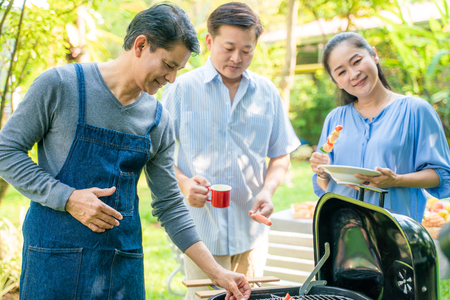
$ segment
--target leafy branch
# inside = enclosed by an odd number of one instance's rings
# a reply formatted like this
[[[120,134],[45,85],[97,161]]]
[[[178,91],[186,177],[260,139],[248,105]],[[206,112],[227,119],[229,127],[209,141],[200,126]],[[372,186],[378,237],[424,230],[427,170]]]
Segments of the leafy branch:
[[[14,2],[14,0],[11,0],[8,5],[6,9],[4,15],[3,13],[2,19],[0,25],[0,39],[2,35],[3,27],[4,23],[8,14],[11,9]],[[0,3],[0,8],[2,7],[4,0],[3,0],[1,4]]]
[[[20,18],[18,26],[18,31],[15,42],[13,50],[11,56],[11,61],[6,79],[5,84],[5,85],[1,99],[0,112],[0,116],[3,116],[4,108],[6,103],[6,99],[8,92],[9,81],[10,81],[13,70],[14,62],[16,54],[16,52],[18,52],[19,47],[19,43],[21,28],[25,11],[26,4],[26,0],[24,0],[23,4]],[[2,126],[2,121],[0,118],[0,129]]]

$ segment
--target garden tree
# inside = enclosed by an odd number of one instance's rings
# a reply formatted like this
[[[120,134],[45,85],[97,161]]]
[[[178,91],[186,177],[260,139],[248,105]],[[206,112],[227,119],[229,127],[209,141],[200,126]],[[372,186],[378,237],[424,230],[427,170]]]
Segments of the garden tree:
[[[426,25],[418,25],[411,22],[407,15],[409,11],[400,9],[401,4],[399,0],[394,0],[394,6],[389,6],[383,5],[384,9],[389,11],[398,17],[398,23],[379,15],[387,23],[386,30],[394,51],[399,56],[390,58],[385,65],[397,70],[397,74],[400,79],[400,83],[399,87],[402,93],[416,95],[422,97],[430,102],[439,114],[447,137],[450,137],[450,91],[449,87],[450,81],[450,1],[446,0],[437,0],[433,1],[440,14],[440,19],[430,19]]]
[[[77,17],[77,8],[83,5],[87,8],[95,8],[100,1],[76,0],[61,1],[57,0],[47,0],[47,5],[43,7],[36,6],[32,0],[19,1],[15,0],[0,0],[0,97],[0,117],[0,129],[3,125],[6,107],[11,114],[13,108],[12,98],[17,93],[24,93],[31,82],[37,75],[50,67],[67,63],[70,46],[68,33],[66,29],[68,24],[74,24]],[[8,185],[4,180],[0,178],[0,202]],[[94,47],[93,42],[85,44]],[[112,34],[106,34],[109,38]]]
[[[299,5],[297,0],[288,0],[288,4],[287,25],[286,30],[287,34],[286,41],[286,49],[285,62],[282,69],[281,76],[281,80],[279,86],[282,92],[283,106],[286,113],[289,113],[289,108],[291,87],[294,79],[296,63],[297,49],[297,41],[294,35],[294,29],[297,23],[298,11],[298,7]]]

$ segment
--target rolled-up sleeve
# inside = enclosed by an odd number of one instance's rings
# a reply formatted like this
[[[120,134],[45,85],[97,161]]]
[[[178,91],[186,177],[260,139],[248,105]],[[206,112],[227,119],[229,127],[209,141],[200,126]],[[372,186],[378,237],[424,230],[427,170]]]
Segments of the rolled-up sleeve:
[[[450,153],[449,148],[440,119],[432,106],[424,102],[419,102],[417,109],[417,117],[415,123],[415,129],[417,133],[417,136],[415,148],[415,171],[420,171],[426,169],[434,169],[438,175],[440,180],[439,185],[433,188],[426,189],[430,194],[438,198],[445,198],[450,196]]]

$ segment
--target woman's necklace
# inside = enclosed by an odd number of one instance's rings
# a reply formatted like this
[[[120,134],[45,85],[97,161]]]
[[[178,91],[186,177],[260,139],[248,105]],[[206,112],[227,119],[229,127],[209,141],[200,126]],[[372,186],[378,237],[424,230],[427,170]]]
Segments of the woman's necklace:
[[[374,116],[377,116],[390,102],[391,97],[392,97],[393,92],[392,89],[389,95],[389,96],[383,105],[373,116],[369,117],[370,121]],[[358,107],[353,103],[354,108],[361,114],[361,116],[365,117]]]

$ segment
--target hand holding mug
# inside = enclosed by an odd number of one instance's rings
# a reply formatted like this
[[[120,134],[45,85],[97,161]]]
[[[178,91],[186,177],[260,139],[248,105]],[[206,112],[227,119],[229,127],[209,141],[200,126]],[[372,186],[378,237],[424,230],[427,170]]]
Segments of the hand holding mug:
[[[208,195],[209,191],[207,187],[211,185],[202,175],[196,175],[191,178],[186,177],[184,180],[180,180],[179,183],[181,190],[185,196],[189,205],[193,207],[198,207],[196,208],[204,207],[208,199]]]
[[[206,188],[211,192],[211,197],[206,200],[210,201],[212,206],[218,208],[225,208],[229,206],[230,204],[231,188],[232,190],[231,186],[226,185],[222,184],[217,184]]]

